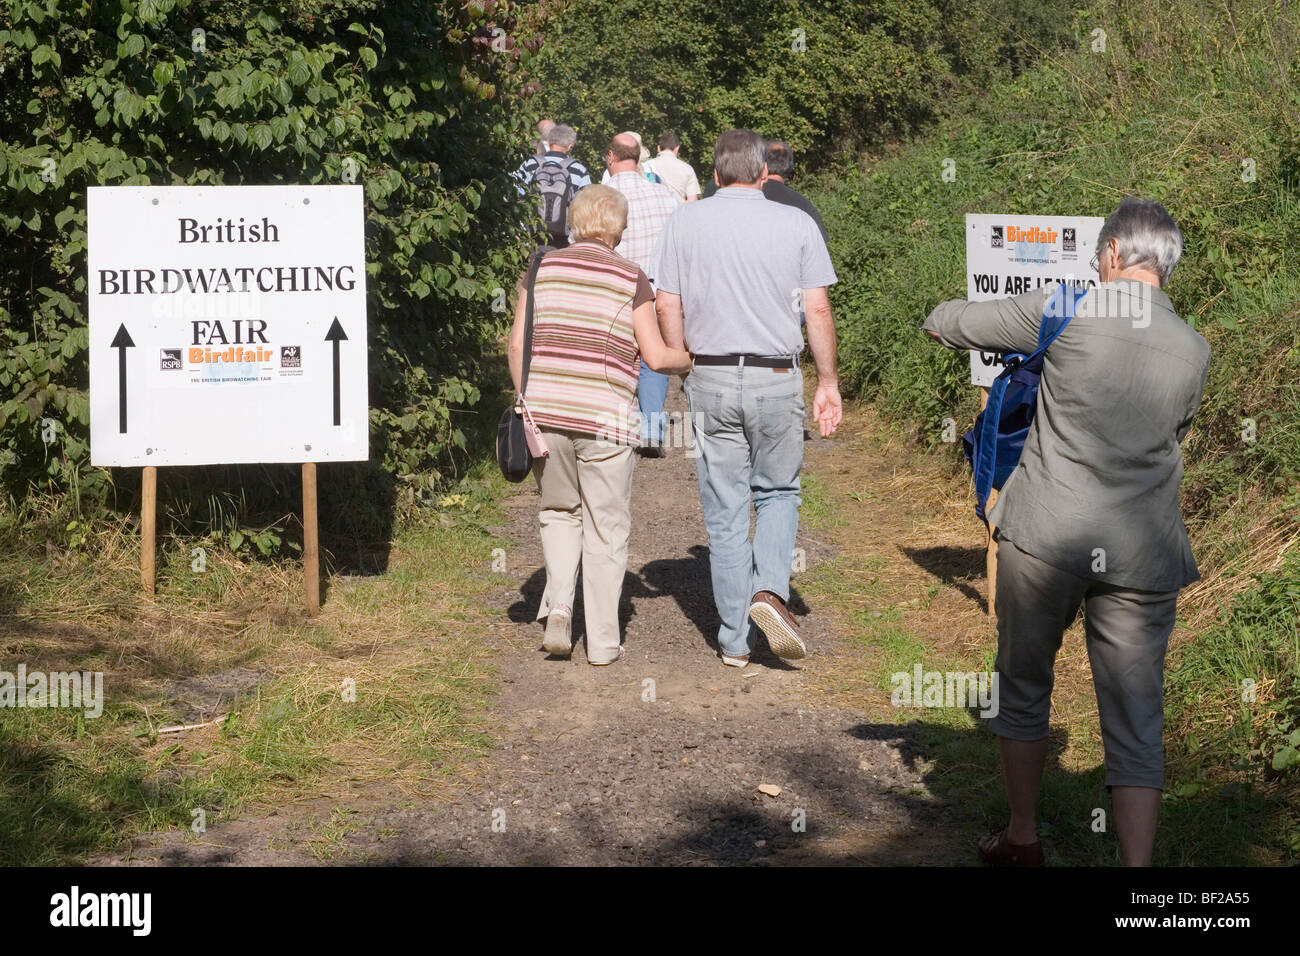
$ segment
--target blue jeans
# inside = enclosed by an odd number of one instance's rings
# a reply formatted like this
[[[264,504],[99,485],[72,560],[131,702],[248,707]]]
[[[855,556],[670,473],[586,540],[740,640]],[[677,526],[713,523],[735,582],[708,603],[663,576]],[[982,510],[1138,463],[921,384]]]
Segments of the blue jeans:
[[[717,638],[722,652],[732,657],[749,654],[757,631],[747,615],[753,594],[766,590],[787,601],[801,497],[799,476],[803,457],[804,396],[801,370],[776,370],[756,367],[696,366],[685,381],[690,407],[701,501],[710,543],[710,566],[714,598],[721,623]],[[755,511],[754,537],[750,542],[750,499]]]
[[[637,388],[638,402],[641,414],[640,434],[642,446],[662,445],[664,438],[664,411],[670,376],[652,370],[642,360]]]

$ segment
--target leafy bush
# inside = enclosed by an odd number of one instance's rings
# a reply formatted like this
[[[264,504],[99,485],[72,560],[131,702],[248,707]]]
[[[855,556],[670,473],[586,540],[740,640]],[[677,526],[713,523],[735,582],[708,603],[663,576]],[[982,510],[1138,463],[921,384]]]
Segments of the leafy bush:
[[[1179,17],[1157,17],[1154,3],[1104,4],[1079,18],[1079,49],[1058,55],[960,107],[951,117],[883,163],[820,176],[804,186],[827,222],[841,281],[832,292],[841,334],[842,375],[847,390],[869,398],[937,447],[944,417],[970,422],[977,404],[965,354],[939,349],[919,332],[919,324],[938,301],[965,296],[964,214],[986,212],[1107,215],[1123,194],[1135,193],[1163,201],[1183,230],[1186,251],[1168,290],[1175,306],[1211,342],[1213,361],[1203,407],[1186,445],[1188,468],[1185,496],[1193,513],[1245,485],[1261,485],[1281,494],[1300,474],[1300,279],[1297,269],[1300,223],[1292,213],[1299,195],[1294,87],[1272,49],[1295,49],[1294,24],[1268,18],[1264,3],[1244,4],[1232,13],[1188,4]],[[1091,24],[1105,24],[1106,51],[1092,51]],[[956,181],[943,181],[944,160],[955,161]],[[1245,419],[1255,421],[1255,441],[1242,440]]]
[[[1019,0],[851,2],[830,3],[811,0],[760,0],[739,5],[704,0],[604,0],[598,4],[577,0],[555,10],[537,66],[540,106],[582,131],[579,150],[594,158],[612,133],[631,128],[652,139],[671,129],[683,138],[683,152],[707,166],[715,137],[730,127],[746,127],[788,140],[814,166],[923,125],[957,92],[974,90],[1018,68],[1040,49],[1058,46],[1066,32],[1069,6],[1060,2],[1030,3]]]
[[[387,473],[436,481],[466,442],[455,412],[477,402],[481,357],[499,334],[503,315],[490,307],[520,268],[519,206],[508,176],[527,140],[525,67],[532,54],[514,36],[517,3],[457,3],[450,0],[293,0],[255,5],[216,0],[122,0],[81,4],[10,0],[0,15],[0,180],[6,188],[0,223],[6,254],[0,264],[0,478],[10,493],[77,490],[83,501],[104,501],[110,474],[88,466],[85,190],[91,185],[255,184],[360,182],[365,187],[373,458]]]

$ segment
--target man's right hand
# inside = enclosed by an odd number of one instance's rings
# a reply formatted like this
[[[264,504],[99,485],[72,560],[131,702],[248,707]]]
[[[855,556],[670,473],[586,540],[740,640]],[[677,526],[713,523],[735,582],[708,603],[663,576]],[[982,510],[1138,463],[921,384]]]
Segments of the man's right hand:
[[[813,405],[814,418],[818,423],[822,437],[828,437],[835,432],[843,415],[836,371],[836,333],[826,287],[802,289],[809,348],[812,354],[818,382]]]
[[[816,390],[813,405],[813,416],[819,425],[820,433],[823,438],[831,436],[836,430],[842,418],[842,405],[841,398],[837,385],[833,384],[819,384]]]

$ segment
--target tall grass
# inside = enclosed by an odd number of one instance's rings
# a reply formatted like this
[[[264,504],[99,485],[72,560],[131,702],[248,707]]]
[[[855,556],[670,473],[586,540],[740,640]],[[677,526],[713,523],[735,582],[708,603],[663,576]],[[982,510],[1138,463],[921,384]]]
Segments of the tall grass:
[[[191,540],[168,538],[161,545],[157,600],[140,597],[135,534],[128,522],[91,528],[73,549],[41,540],[32,529],[49,525],[63,501],[30,498],[0,519],[0,670],[103,672],[104,713],[96,718],[71,709],[0,707],[0,864],[61,864],[120,847],[139,831],[189,828],[201,809],[209,826],[244,810],[280,805],[306,793],[331,793],[357,781],[380,780],[399,791],[436,793],[490,742],[483,707],[494,689],[485,621],[490,615],[492,535],[482,522],[494,493],[480,481],[404,522],[395,536],[387,575],[331,575],[322,614],[308,620],[301,609],[302,569],[294,560],[249,561],[217,547],[196,567]]]
[[[963,353],[939,352],[917,330],[928,311],[942,299],[964,297],[964,215],[969,212],[1106,215],[1126,193],[1156,198],[1167,206],[1184,231],[1185,253],[1169,290],[1174,306],[1209,339],[1215,358],[1202,412],[1187,444],[1188,490],[1194,510],[1244,483],[1280,490],[1300,471],[1300,221],[1300,99],[1289,79],[1297,28],[1272,5],[1256,0],[1215,9],[1192,3],[1140,3],[1104,4],[1078,18],[1079,50],[1059,56],[971,101],[929,134],[892,156],[803,184],[827,220],[841,281],[832,292],[840,320],[842,373],[846,386],[910,425],[916,435],[938,444],[943,417],[971,418],[977,402]],[[1106,29],[1106,52],[1090,50],[1092,28]],[[1256,421],[1256,441],[1242,441],[1243,418]],[[945,159],[956,161],[956,181],[941,179]]]
[[[918,331],[926,314],[941,300],[965,297],[965,213],[1107,215],[1127,193],[1157,199],[1169,209],[1184,233],[1185,254],[1168,289],[1175,307],[1210,342],[1213,360],[1202,407],[1185,445],[1184,509],[1206,580],[1186,595],[1181,620],[1193,630],[1174,642],[1167,691],[1171,766],[1183,787],[1248,784],[1297,794],[1300,768],[1274,770],[1275,757],[1300,727],[1300,656],[1296,652],[1300,595],[1300,155],[1300,93],[1293,82],[1300,31],[1287,4],[1253,0],[1231,3],[1098,2],[1076,16],[1077,49],[1045,56],[1034,68],[989,90],[983,98],[960,101],[931,132],[888,153],[801,183],[827,222],[840,281],[832,293],[840,329],[842,376],[847,391],[868,400],[940,458],[954,455],[941,439],[943,418],[969,423],[978,408],[965,354],[937,348]],[[943,181],[944,160],[955,161],[956,180]],[[1258,690],[1254,701],[1241,699],[1246,679]],[[1105,33],[1105,51],[1093,49],[1098,28]],[[1288,827],[1300,849],[1300,819]]]

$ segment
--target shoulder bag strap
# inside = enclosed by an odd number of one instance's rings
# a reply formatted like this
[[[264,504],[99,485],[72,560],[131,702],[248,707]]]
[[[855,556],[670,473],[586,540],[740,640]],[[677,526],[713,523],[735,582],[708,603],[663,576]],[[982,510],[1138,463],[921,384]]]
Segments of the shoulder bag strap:
[[[1087,291],[1061,284],[1048,301],[1040,327],[1038,348],[1028,356],[1012,356],[1010,367],[1001,373],[990,388],[988,401],[984,410],[977,458],[974,469],[977,515],[987,523],[985,511],[992,489],[996,464],[997,436],[1005,393],[1015,368],[1032,363],[1044,356],[1048,348],[1063,331],[1075,314],[1078,303]],[[1052,320],[1064,317],[1060,325],[1049,332],[1049,324]]]
[[[535,284],[540,263],[546,250],[538,250],[534,255],[531,262],[526,285],[527,304],[526,305],[525,332],[520,395],[520,399],[525,393],[531,362],[535,308]]]
[[[1040,324],[1038,348],[1020,364],[1028,364],[1044,356],[1048,348],[1064,330],[1074,316],[1079,302],[1088,290],[1066,285],[1062,283],[1057,288],[1049,300]],[[1052,329],[1052,323],[1059,319],[1063,319],[1058,326]]]

